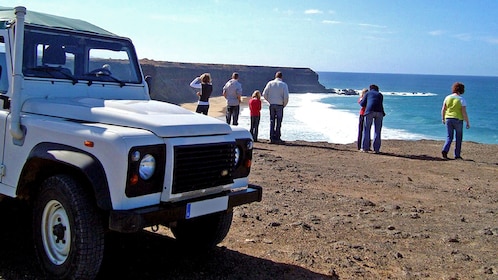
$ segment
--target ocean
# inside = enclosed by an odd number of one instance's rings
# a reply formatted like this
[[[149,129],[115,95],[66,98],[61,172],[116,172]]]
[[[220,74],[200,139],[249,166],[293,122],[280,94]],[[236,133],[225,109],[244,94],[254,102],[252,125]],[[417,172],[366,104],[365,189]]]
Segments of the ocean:
[[[498,144],[498,100],[498,77],[434,75],[392,74],[325,72],[318,72],[319,82],[327,88],[337,90],[352,89],[358,92],[372,84],[378,85],[381,92],[384,96],[384,107],[386,114],[383,124],[382,139],[418,140],[422,139],[439,140],[444,140],[446,135],[446,128],[441,122],[440,112],[443,100],[451,91],[451,87],[454,82],[462,82],[465,86],[465,92],[463,96],[467,102],[467,110],[470,122],[470,129],[464,129],[463,141],[470,141],[487,144]],[[311,93],[301,94],[291,93],[288,106],[284,110],[284,117],[282,127],[282,139],[287,141],[302,140],[314,142],[324,142],[346,144],[355,142],[357,137],[358,115],[360,107],[357,102],[359,96],[355,96],[329,93]],[[263,102],[259,132],[259,139],[269,139],[269,127],[268,104]],[[250,128],[249,109],[245,108],[240,114],[239,125],[245,127]]]

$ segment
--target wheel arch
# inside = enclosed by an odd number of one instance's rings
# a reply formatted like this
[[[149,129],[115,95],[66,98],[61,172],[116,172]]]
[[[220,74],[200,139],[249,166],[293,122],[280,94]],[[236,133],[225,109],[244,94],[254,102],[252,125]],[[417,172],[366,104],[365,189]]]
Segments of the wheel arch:
[[[90,185],[98,207],[104,210],[111,210],[112,206],[105,169],[99,160],[91,154],[83,150],[71,146],[55,143],[46,143],[38,143],[31,151],[22,170],[18,188],[17,195],[22,198],[29,197],[35,194],[39,191],[36,186],[39,186],[43,180],[57,173],[67,173],[72,175]]]

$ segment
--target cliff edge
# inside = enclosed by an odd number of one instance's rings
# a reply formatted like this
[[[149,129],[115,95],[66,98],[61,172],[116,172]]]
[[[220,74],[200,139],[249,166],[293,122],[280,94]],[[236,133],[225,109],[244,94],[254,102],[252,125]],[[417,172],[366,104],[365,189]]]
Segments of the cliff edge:
[[[195,77],[207,72],[211,74],[213,82],[213,97],[222,96],[222,86],[230,79],[232,72],[238,72],[240,75],[239,81],[241,82],[244,96],[250,96],[254,90],[263,90],[267,82],[273,79],[276,71],[282,71],[284,76],[284,81],[288,84],[290,93],[323,93],[328,91],[318,80],[318,74],[309,68],[273,67],[218,64],[184,63],[158,61],[143,59],[140,62],[145,75],[151,76],[151,98],[177,104],[193,102],[197,101],[196,91],[189,86],[190,83]]]

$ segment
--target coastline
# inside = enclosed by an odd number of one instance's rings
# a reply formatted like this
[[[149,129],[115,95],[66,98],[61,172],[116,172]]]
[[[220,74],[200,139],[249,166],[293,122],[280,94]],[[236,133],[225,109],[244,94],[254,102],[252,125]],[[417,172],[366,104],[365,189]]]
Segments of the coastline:
[[[210,97],[210,106],[208,115],[210,116],[224,121],[226,108],[226,99],[222,96]],[[316,138],[319,140],[307,140],[305,131],[297,138],[287,137],[286,141],[295,141],[318,142],[326,142],[340,144],[354,143],[356,140],[350,142],[332,141],[328,141],[326,137],[322,138]],[[441,139],[435,139],[430,137],[416,138],[412,139],[410,138],[388,137],[389,131],[384,132],[388,135],[381,141],[392,140],[400,140],[408,142],[412,142],[422,140],[428,140],[441,141]],[[342,118],[342,123],[346,125],[339,126],[339,131],[342,131],[342,138],[345,135],[349,135],[349,124],[356,126],[356,116],[355,119],[351,120],[347,118]],[[266,122],[268,122],[266,118],[261,120],[260,129],[260,140],[268,139],[268,130]],[[192,102],[188,103],[184,103],[178,105],[194,113],[197,106],[197,102]],[[251,98],[243,95],[241,105],[241,112],[248,107],[248,102]],[[243,127],[249,129],[249,122],[246,117],[239,119],[239,124]],[[464,135],[464,144],[472,142],[477,144],[490,145],[498,145],[493,143],[485,143],[466,139]],[[263,105],[268,103],[262,98]],[[268,113],[262,111],[263,116]],[[308,129],[305,127],[300,127],[300,129]],[[289,121],[288,117],[285,121]],[[354,128],[355,132],[356,128]]]
[[[217,97],[213,97],[209,98],[209,106],[208,116],[214,117],[217,118],[221,118],[225,116],[226,104],[226,100],[223,96],[219,96]],[[189,110],[193,112],[195,112],[197,106],[197,102],[193,102],[191,103],[186,103],[180,104],[181,107]],[[248,107],[248,101],[250,97],[243,96],[242,101],[240,105],[242,110],[247,107]]]

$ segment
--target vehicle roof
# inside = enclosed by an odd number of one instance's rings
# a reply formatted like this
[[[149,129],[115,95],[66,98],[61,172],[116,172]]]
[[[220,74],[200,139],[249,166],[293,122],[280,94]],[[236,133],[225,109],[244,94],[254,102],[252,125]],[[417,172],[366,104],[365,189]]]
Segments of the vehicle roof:
[[[120,37],[115,34],[108,31],[90,23],[82,20],[69,18],[47,14],[33,11],[27,9],[25,19],[25,23],[30,25],[64,29],[77,31],[84,32],[88,32],[107,36]],[[5,28],[10,24],[15,21],[15,13],[14,8],[10,7],[6,7],[0,6],[0,28]]]

